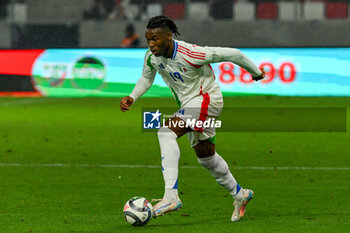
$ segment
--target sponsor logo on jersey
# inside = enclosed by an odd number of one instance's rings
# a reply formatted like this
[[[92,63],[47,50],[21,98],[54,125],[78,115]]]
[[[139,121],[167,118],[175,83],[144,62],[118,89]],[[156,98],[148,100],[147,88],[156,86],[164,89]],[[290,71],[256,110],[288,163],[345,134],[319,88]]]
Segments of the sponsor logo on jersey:
[[[181,109],[177,111],[179,112],[177,113],[184,115],[185,111],[185,109]]]
[[[186,66],[181,63],[177,63],[177,65],[181,72],[183,72],[183,73],[187,71],[185,67]]]

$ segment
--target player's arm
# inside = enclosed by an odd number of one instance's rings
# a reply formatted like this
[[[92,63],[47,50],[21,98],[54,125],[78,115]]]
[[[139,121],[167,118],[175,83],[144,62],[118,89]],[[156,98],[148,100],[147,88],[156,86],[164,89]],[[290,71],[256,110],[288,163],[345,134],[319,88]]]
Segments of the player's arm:
[[[226,61],[234,63],[240,66],[249,72],[252,76],[253,80],[257,81],[263,79],[265,76],[265,72],[263,68],[260,71],[258,68],[248,57],[239,50],[234,48],[214,47],[201,47],[205,49],[206,53],[206,57],[204,62],[208,64],[209,63],[224,62]]]
[[[156,70],[151,63],[151,56],[154,56],[149,52],[147,52],[144,61],[142,76],[137,82],[133,90],[130,95],[122,98],[120,104],[120,110],[124,112],[129,110],[131,105],[137,101],[137,99],[141,97],[152,85],[156,74]]]

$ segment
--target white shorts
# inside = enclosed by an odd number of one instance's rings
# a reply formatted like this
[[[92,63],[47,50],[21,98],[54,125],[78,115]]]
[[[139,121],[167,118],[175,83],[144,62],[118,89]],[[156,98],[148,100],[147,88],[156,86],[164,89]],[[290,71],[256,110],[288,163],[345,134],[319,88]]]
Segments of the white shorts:
[[[217,93],[206,93],[194,98],[187,103],[181,107],[179,111],[172,115],[180,118],[185,121],[190,121],[194,119],[197,121],[206,121],[213,122],[220,114],[222,110],[223,106],[223,98],[221,92]],[[209,126],[197,127],[189,126],[194,131],[187,133],[187,135],[192,147],[198,144],[198,140],[210,140],[215,145],[215,128],[214,124],[209,124]]]

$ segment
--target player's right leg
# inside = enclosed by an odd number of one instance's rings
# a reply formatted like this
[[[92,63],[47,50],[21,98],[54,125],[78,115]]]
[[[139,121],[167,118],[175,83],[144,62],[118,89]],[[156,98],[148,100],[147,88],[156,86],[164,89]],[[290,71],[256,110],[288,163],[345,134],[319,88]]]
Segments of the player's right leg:
[[[203,127],[203,129],[194,131],[187,134],[190,142],[197,155],[198,162],[209,171],[219,184],[223,186],[232,196],[234,200],[234,205],[235,209],[231,218],[231,221],[239,221],[243,217],[247,203],[252,199],[253,192],[250,190],[241,188],[230,171],[227,162],[215,151],[215,127],[209,127]],[[203,103],[201,104],[200,113],[204,113],[206,119],[211,117],[215,119],[220,115],[223,106],[223,102],[221,93],[211,93],[209,100],[209,105],[204,106]]]
[[[165,191],[162,200],[153,207],[153,216],[156,217],[165,214],[165,213],[177,210],[181,208],[182,204],[179,198],[177,190],[178,172],[178,167],[180,155],[180,151],[177,142],[177,138],[180,137],[190,131],[192,130],[188,128],[173,127],[166,123],[170,127],[162,127],[158,132],[158,138],[160,146],[161,151],[163,176],[165,184]],[[179,121],[183,120],[177,117],[170,118],[172,122]],[[176,124],[177,126],[180,124]]]
[[[219,184],[223,186],[226,190],[227,189],[234,199],[234,205],[235,209],[230,220],[235,222],[240,220],[243,216],[245,212],[245,208],[248,203],[253,197],[253,191],[248,189],[244,189],[239,186],[232,174],[229,170],[229,168],[226,162],[220,155],[216,153],[215,149],[215,145],[209,140],[197,140],[197,144],[193,147],[196,151],[198,162],[209,171]],[[192,143],[195,138],[191,137]]]

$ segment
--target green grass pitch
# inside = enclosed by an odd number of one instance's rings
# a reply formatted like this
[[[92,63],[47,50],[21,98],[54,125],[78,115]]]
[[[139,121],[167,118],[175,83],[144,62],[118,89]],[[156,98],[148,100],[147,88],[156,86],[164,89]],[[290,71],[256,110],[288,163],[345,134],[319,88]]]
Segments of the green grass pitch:
[[[243,187],[253,188],[255,196],[248,206],[245,218],[236,224],[229,221],[233,210],[232,199],[224,188],[220,187],[207,171],[199,166],[186,137],[178,139],[181,151],[179,182],[179,189],[184,206],[181,210],[152,220],[145,227],[137,228],[131,226],[123,218],[122,208],[126,201],[133,196],[143,196],[149,199],[163,197],[163,181],[160,166],[160,154],[156,134],[141,132],[141,108],[154,106],[175,107],[177,103],[167,98],[145,98],[136,103],[130,112],[124,113],[119,111],[119,98],[0,98],[0,232],[5,233],[106,232],[206,232],[285,232],[289,233],[302,232],[350,232],[350,136],[348,132],[321,133],[235,133],[221,132],[217,134],[216,148],[219,154],[226,159],[235,177]],[[225,97],[225,107],[273,107],[350,107],[350,98],[314,98],[262,96],[249,97]],[[281,170],[277,167],[303,167],[307,170]],[[276,167],[272,170],[252,169],[252,167]],[[118,165],[143,165],[140,167],[122,167]],[[344,169],[319,170],[323,167]],[[257,116],[257,121],[264,121],[263,116]]]

